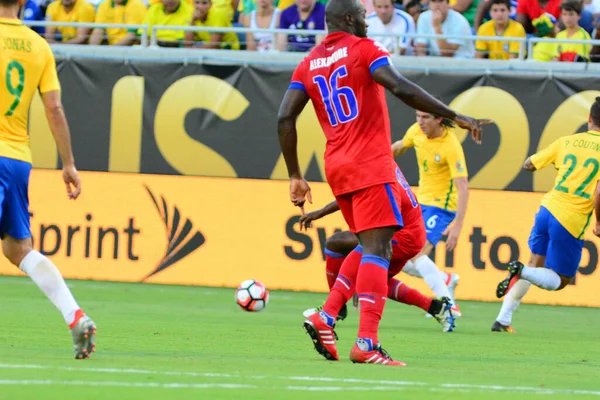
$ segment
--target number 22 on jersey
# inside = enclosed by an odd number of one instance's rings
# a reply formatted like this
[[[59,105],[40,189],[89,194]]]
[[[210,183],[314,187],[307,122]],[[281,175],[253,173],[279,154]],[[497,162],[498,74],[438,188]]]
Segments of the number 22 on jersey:
[[[313,81],[317,86],[321,95],[328,117],[330,123],[332,127],[347,123],[355,119],[359,113],[357,99],[355,94],[351,87],[343,86],[339,86],[338,80],[348,76],[347,68],[344,64],[333,71],[328,81],[324,75],[318,75],[313,77]]]

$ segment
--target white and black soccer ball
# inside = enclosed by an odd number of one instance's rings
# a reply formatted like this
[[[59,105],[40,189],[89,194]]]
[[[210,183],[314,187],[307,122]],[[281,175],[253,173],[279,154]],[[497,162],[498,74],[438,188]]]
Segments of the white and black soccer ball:
[[[246,280],[240,284],[235,293],[236,302],[243,310],[251,312],[257,312],[263,310],[267,305],[269,298],[269,293],[264,284],[255,280]]]

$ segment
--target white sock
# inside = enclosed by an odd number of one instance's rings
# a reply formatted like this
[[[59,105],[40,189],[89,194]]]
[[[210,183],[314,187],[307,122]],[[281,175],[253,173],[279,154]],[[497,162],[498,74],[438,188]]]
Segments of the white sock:
[[[415,264],[416,268],[419,273],[423,278],[434,293],[436,297],[451,297],[448,289],[441,277],[438,267],[435,264],[428,256],[424,255],[415,260]]]
[[[417,269],[414,262],[410,259],[405,265],[402,270],[402,272],[409,274],[407,275],[416,276],[414,277],[422,278]]]
[[[445,285],[447,281],[448,281],[450,273],[449,275],[447,272],[439,270],[439,273],[441,278]]]
[[[522,299],[529,289],[531,285],[530,282],[523,279],[519,279],[505,296],[502,305],[501,309],[496,320],[500,323],[505,326],[509,326],[511,324],[513,312],[517,309]]]
[[[62,314],[68,326],[74,321],[76,311],[80,309],[57,268],[49,259],[37,251],[31,250],[23,259],[19,266],[20,269],[27,274],[46,296],[56,307]]]
[[[527,280],[537,286],[544,289],[552,291],[557,290],[561,283],[561,278],[557,273],[550,269],[546,268],[538,268],[534,267],[524,266],[521,274],[521,278]]]

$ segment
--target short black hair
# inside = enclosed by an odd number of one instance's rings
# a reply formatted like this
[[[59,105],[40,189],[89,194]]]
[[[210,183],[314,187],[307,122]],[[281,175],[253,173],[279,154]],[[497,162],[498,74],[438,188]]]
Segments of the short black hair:
[[[489,3],[490,10],[493,5],[495,5],[504,4],[507,8],[509,11],[511,8],[511,4],[510,0],[490,0],[490,5]]]
[[[18,4],[18,0],[0,0],[0,6],[8,7],[17,5]]]
[[[590,111],[590,115],[592,122],[596,127],[600,127],[600,97],[596,97],[594,102],[591,107]]]
[[[581,15],[582,11],[583,5],[581,0],[563,0],[561,3],[560,7],[561,11],[570,11],[575,12],[579,15]]]
[[[410,0],[404,7],[404,8],[407,12],[409,9],[414,7],[417,6],[422,10],[423,8],[421,3],[420,0]]]

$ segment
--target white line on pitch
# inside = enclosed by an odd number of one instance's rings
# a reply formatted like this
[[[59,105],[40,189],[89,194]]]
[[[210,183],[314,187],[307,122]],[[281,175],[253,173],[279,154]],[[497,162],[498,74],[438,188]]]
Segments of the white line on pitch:
[[[380,386],[369,386],[365,388],[379,387],[379,390],[388,390],[386,384],[398,390],[402,386],[406,387],[411,386],[427,387],[427,390],[434,391],[442,390],[447,391],[470,391],[474,390],[496,392],[525,392],[535,394],[589,395],[600,396],[600,391],[573,389],[555,389],[521,386],[480,385],[474,384],[446,383],[439,384],[415,381],[375,380],[348,378],[317,377],[305,376],[248,376],[241,374],[185,372],[132,369],[104,368],[83,368],[39,365],[31,364],[0,364],[0,369],[30,369],[59,370],[77,372],[159,375],[176,376],[225,378],[254,380],[271,378],[269,379],[313,382],[346,383],[376,385]],[[287,386],[287,390],[301,390],[294,386]],[[315,389],[300,389],[303,390],[318,390],[324,386],[314,386]],[[322,390],[339,390],[330,388]],[[356,387],[352,390],[363,390]]]

